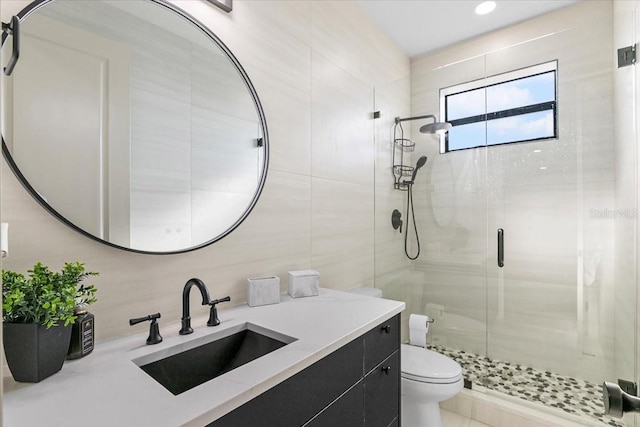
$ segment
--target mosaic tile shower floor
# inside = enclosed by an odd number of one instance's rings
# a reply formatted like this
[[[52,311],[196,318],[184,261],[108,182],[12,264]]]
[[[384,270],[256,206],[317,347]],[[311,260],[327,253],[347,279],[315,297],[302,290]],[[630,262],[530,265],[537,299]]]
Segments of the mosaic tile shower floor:
[[[494,360],[463,351],[437,346],[430,346],[433,350],[446,355],[459,363],[463,370],[464,378],[471,381],[475,385],[482,385],[502,393],[529,401],[537,402],[560,409],[568,413],[584,418],[598,421],[605,425],[619,427],[625,427],[625,422],[604,415],[601,390],[600,385],[573,378],[561,376],[550,372],[537,370],[533,368],[512,363]]]

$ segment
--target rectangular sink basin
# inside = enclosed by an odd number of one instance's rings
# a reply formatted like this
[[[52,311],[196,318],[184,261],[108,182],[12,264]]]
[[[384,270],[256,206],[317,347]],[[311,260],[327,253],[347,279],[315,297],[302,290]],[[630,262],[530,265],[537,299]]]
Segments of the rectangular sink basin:
[[[296,340],[292,338],[247,322],[246,324],[226,330],[219,334],[214,334],[191,341],[132,361],[174,395],[178,395],[208,381],[276,350]]]

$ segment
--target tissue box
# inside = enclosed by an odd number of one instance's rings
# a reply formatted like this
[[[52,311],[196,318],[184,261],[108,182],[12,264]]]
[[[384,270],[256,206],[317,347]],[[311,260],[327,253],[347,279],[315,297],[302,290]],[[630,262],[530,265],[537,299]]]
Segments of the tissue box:
[[[298,271],[288,271],[289,278],[288,283],[288,294],[294,298],[300,297],[315,296],[319,294],[319,275],[317,271],[311,270],[302,270]]]
[[[273,304],[276,304],[280,302],[280,278],[276,276],[269,276],[271,277],[248,278],[247,281],[247,293],[248,305],[252,307],[257,306]]]

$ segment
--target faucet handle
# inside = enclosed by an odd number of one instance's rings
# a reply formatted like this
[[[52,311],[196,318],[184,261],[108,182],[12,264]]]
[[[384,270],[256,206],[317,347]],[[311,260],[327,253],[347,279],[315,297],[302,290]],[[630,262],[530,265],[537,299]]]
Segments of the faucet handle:
[[[219,303],[223,302],[227,302],[231,301],[231,300],[230,296],[228,296],[223,298],[214,300],[209,302],[210,307],[211,306],[214,306]]]
[[[210,302],[209,301],[210,309],[210,314],[209,319],[207,323],[207,326],[216,326],[220,324],[220,321],[217,314],[217,308],[216,306],[218,303],[231,301],[230,296],[228,296],[223,298],[214,300]]]
[[[138,318],[130,319],[128,323],[132,326],[139,323],[146,321],[151,321],[149,335],[146,341],[147,345],[151,345],[160,343],[163,339],[159,331],[159,326],[157,321],[161,316],[160,312],[153,314]]]

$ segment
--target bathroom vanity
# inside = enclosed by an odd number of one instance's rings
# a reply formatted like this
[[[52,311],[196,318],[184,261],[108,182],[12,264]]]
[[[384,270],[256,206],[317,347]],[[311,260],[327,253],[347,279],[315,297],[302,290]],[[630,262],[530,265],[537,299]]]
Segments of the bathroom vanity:
[[[321,426],[325,425],[380,426],[398,425],[400,401],[399,315],[405,303],[322,289],[317,297],[293,299],[283,294],[281,304],[253,307],[244,304],[220,312],[221,326],[206,327],[206,308],[194,309],[202,315],[193,319],[194,334],[179,336],[180,322],[161,323],[162,343],[149,346],[145,344],[146,333],[98,344],[90,357],[67,362],[59,373],[38,384],[21,384],[5,378],[4,417],[5,425],[34,426],[102,426],[125,425],[182,426]],[[286,343],[274,351],[178,394],[172,393],[143,370],[140,366],[227,337],[246,328]]]
[[[400,370],[399,335],[400,319],[398,314],[376,326],[362,336],[352,341],[321,360],[211,424],[210,427],[261,426],[303,426],[316,427],[332,425],[383,427],[399,425],[400,383]]]

